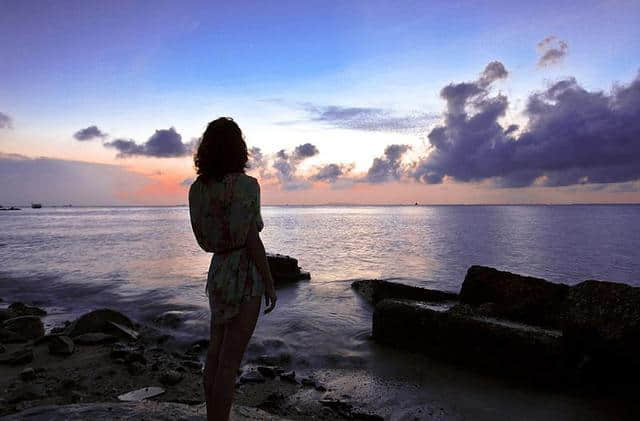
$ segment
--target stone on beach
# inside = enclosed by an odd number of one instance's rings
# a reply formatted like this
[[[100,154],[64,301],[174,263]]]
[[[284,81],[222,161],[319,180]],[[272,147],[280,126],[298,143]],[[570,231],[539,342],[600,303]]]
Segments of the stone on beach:
[[[0,364],[17,365],[25,364],[33,361],[34,357],[33,348],[24,348],[8,353],[3,353],[0,357]]]
[[[86,333],[75,337],[73,342],[83,345],[95,345],[108,343],[117,342],[118,338],[116,336],[99,332],[93,332],[91,333]]]
[[[64,356],[73,354],[75,347],[74,341],[67,336],[61,335],[55,335],[50,337],[48,341],[48,345],[49,353],[55,355],[62,355]]]
[[[7,308],[18,316],[29,316],[27,315],[36,316],[43,316],[48,315],[46,311],[40,308],[33,306],[29,306],[21,302],[14,302]]]
[[[18,334],[27,339],[35,339],[44,336],[45,333],[43,324],[39,317],[35,316],[21,316],[3,321],[3,328],[10,331]]]
[[[411,286],[383,280],[373,279],[375,280],[362,280],[354,281],[351,285],[353,289],[364,297],[370,303],[375,304],[384,299],[392,298],[395,299],[405,299],[434,302],[444,302],[458,300],[458,295],[454,293]]]
[[[117,311],[109,309],[100,309],[89,312],[83,315],[76,320],[67,328],[66,333],[69,336],[73,338],[82,334],[96,332],[109,333],[113,331],[114,327],[110,322],[115,323],[133,331],[134,327],[133,322],[125,315]]]
[[[183,375],[179,372],[175,370],[168,370],[164,372],[163,372],[160,377],[160,382],[163,384],[172,386],[178,383],[183,380]]]
[[[298,260],[289,256],[279,254],[267,253],[268,264],[276,285],[291,282],[310,279],[310,274],[307,272],[303,272],[298,265]]]

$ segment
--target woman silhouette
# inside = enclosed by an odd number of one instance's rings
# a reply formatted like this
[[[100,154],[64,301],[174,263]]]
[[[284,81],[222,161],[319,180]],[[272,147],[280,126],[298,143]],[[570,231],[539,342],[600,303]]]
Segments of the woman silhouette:
[[[245,174],[248,157],[246,144],[239,126],[230,118],[222,117],[208,124],[193,160],[199,177],[190,185],[189,202],[191,224],[198,243],[205,251],[214,253],[209,269],[206,287],[211,311],[210,342],[204,372],[204,386],[208,421],[227,421],[232,403],[236,374],[257,320],[263,294],[267,308],[265,314],[273,310],[277,299],[263,244],[259,236],[263,223],[260,212],[260,188],[256,179]]]

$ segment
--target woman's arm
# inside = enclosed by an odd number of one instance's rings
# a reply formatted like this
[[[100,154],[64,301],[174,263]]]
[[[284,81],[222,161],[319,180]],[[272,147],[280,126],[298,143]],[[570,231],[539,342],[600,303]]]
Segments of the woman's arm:
[[[265,304],[267,307],[264,313],[266,314],[273,310],[276,304],[277,298],[275,291],[274,284],[270,269],[268,263],[264,246],[259,236],[257,228],[255,223],[251,223],[250,226],[247,239],[247,248],[248,254],[255,264],[265,284]]]

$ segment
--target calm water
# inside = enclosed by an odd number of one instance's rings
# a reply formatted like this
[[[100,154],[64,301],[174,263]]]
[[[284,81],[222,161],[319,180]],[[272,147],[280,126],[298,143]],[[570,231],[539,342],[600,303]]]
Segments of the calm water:
[[[370,342],[371,308],[351,291],[350,282],[355,279],[384,278],[451,291],[458,291],[467,268],[475,263],[571,284],[587,279],[604,279],[640,285],[640,206],[445,206],[423,207],[263,207],[265,226],[263,237],[267,250],[297,257],[301,266],[312,273],[312,280],[279,290],[279,308],[260,320],[248,356],[270,352],[290,355],[293,367],[299,370],[360,370],[372,385],[406,384],[407,377],[422,388],[413,400],[435,399],[450,384],[436,368],[418,372],[399,362]],[[190,321],[174,335],[187,338],[206,336],[208,315],[203,287],[210,256],[199,249],[192,235],[186,207],[152,208],[50,208],[0,213],[0,297],[39,302],[50,308],[49,326],[93,308],[106,306],[118,308],[139,319],[148,320],[165,310],[181,310]],[[456,407],[447,410],[464,414],[481,404],[503,395],[502,386],[481,382],[474,388],[464,373],[465,386],[448,392],[458,394]],[[510,397],[521,406],[524,416],[547,417],[575,411],[564,399],[542,407],[528,395]],[[378,404],[386,408],[407,407],[406,395],[389,394],[386,400],[378,397]],[[491,407],[473,415],[477,419],[491,419]],[[359,389],[347,382],[340,387],[356,397]],[[344,383],[344,377],[332,380]]]

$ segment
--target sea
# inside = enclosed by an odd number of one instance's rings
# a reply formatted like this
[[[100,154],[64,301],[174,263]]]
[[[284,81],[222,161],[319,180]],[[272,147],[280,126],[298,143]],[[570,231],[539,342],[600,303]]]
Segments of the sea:
[[[279,302],[273,312],[260,318],[245,359],[264,354],[278,355],[292,369],[313,375],[351,399],[366,404],[388,419],[579,419],[610,419],[612,414],[624,418],[627,410],[604,399],[590,399],[522,386],[474,374],[415,353],[395,350],[375,344],[371,339],[372,307],[351,289],[351,282],[360,279],[383,279],[445,291],[458,292],[470,265],[483,265],[572,285],[587,279],[609,280],[640,286],[640,205],[461,206],[264,206],[261,211],[266,225],[261,235],[267,251],[296,257],[303,270],[311,272],[311,279],[278,289]],[[186,342],[208,336],[209,309],[204,287],[211,255],[201,250],[192,235],[188,207],[48,207],[0,212],[0,290],[1,306],[15,300],[36,303],[48,309],[47,329],[92,309],[107,307],[118,309],[141,322],[151,322],[158,315],[171,310],[185,319],[183,325],[167,333]]]

